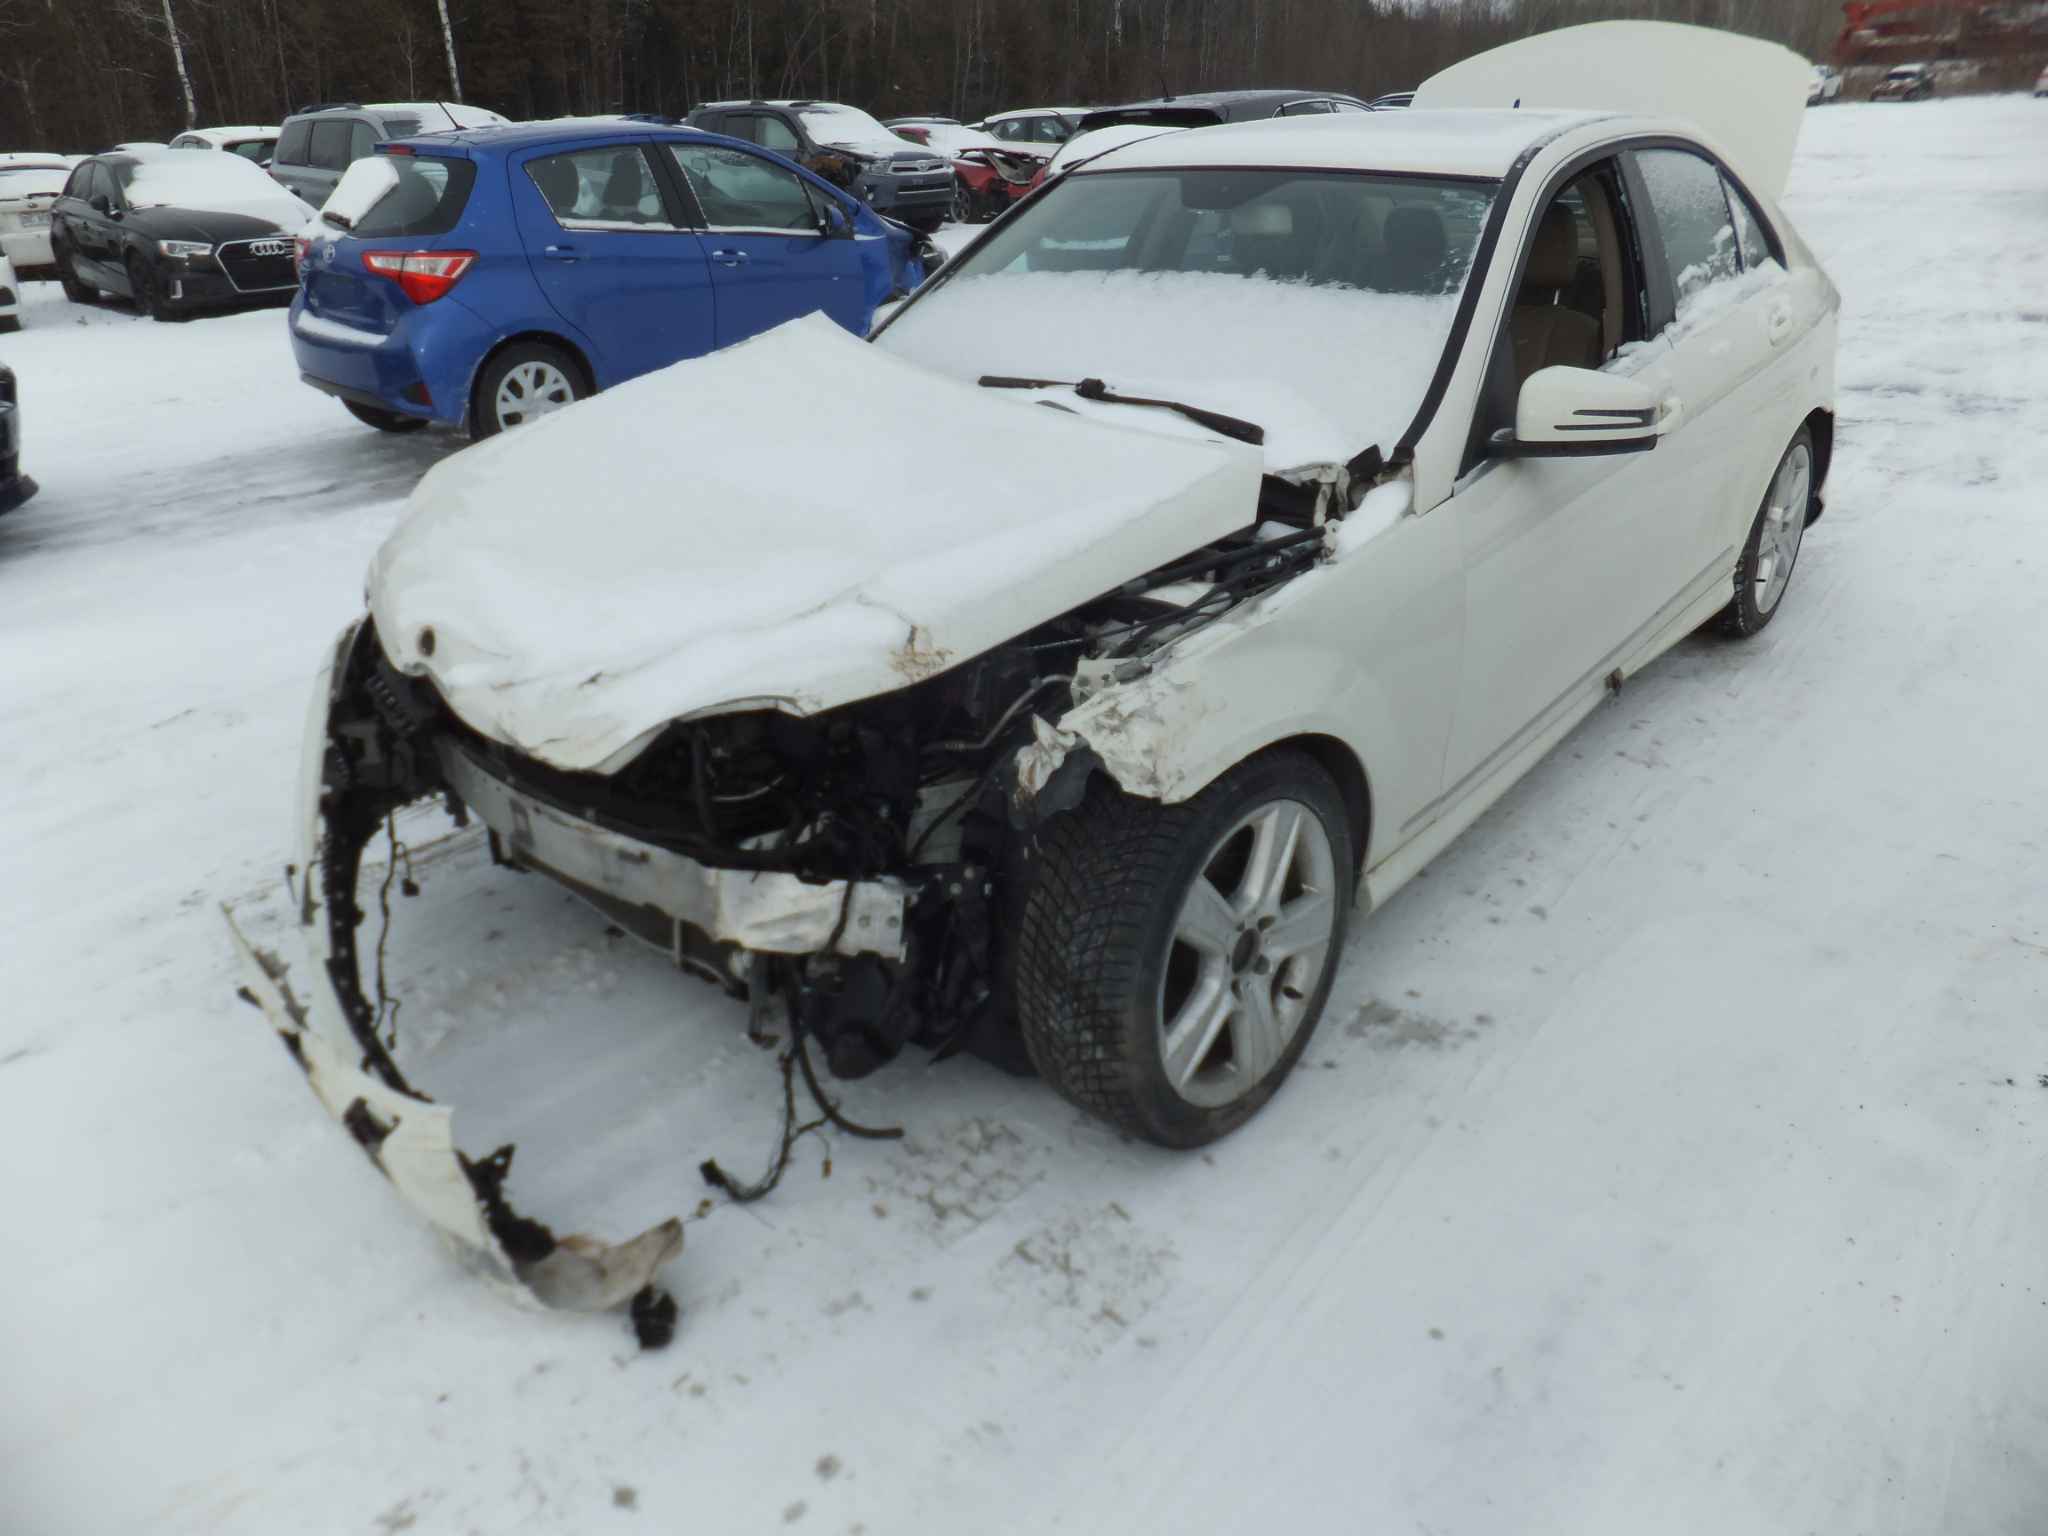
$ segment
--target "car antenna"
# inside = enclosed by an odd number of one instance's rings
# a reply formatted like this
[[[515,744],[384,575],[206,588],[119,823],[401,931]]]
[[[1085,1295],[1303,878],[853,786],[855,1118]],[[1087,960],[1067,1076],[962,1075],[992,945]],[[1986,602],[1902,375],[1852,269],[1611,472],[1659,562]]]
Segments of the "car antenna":
[[[462,126],[454,116],[445,100],[437,100],[436,104],[449,119],[452,129],[460,131]]]

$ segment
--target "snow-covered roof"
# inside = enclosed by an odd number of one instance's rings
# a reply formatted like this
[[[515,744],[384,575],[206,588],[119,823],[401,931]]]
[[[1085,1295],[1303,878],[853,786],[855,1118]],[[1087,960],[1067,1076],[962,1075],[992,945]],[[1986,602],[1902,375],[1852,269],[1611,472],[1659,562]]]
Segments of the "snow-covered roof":
[[[1565,130],[1600,120],[1612,114],[1499,110],[1410,110],[1401,113],[1317,115],[1214,126],[1160,134],[1114,150],[1076,170],[1075,175],[1114,170],[1200,166],[1272,166],[1372,170],[1494,178],[1504,176],[1524,150]]]
[[[276,138],[282,130],[276,125],[242,125],[190,129],[177,136],[181,138],[193,137],[202,138],[216,145],[257,138]]]
[[[1070,117],[1078,117],[1093,109],[1084,107],[1062,106],[1045,106],[1010,110],[990,114],[981,121],[991,123],[1026,117],[1032,117],[1054,114]]]

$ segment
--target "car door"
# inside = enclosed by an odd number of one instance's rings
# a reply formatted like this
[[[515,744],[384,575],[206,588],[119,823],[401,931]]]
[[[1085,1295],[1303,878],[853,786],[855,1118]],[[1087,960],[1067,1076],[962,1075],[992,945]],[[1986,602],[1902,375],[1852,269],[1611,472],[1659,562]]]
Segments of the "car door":
[[[117,216],[124,205],[120,190],[106,166],[96,162],[86,168],[89,174],[83,201],[75,208],[71,234],[80,274],[101,285],[119,292],[126,292],[126,275],[118,260],[119,228]]]
[[[1450,796],[1504,758],[1572,698],[1583,696],[1630,646],[1675,605],[1678,536],[1669,518],[1671,460],[1661,443],[1655,451],[1561,458],[1493,458],[1476,456],[1448,503],[1429,514],[1457,519],[1467,571],[1466,625],[1457,704],[1445,774]],[[1518,311],[1565,303],[1567,273],[1538,272],[1537,238],[1554,205],[1574,216],[1574,250],[1586,252],[1617,278],[1620,328],[1602,340],[1600,369],[1630,378],[1664,399],[1672,390],[1666,343],[1651,336],[1646,257],[1618,163],[1606,160],[1586,168],[1542,204],[1520,241],[1513,310],[1502,318],[1493,359],[1495,376],[1473,437],[1479,445],[1512,416],[1523,373],[1550,358],[1514,360]]]
[[[1645,221],[1660,320],[1666,327],[1675,397],[1681,402],[1685,420],[1661,449],[1672,510],[1685,519],[1685,549],[1694,569],[1716,562],[1734,563],[1766,481],[1784,447],[1777,425],[1793,412],[1798,382],[1790,363],[1796,327],[1785,268],[1776,260],[1757,214],[1708,156],[1677,146],[1640,149],[1630,157],[1653,217]]]
[[[808,312],[821,311],[855,334],[865,334],[871,310],[861,243],[843,206],[788,168],[759,155],[702,144],[669,143],[665,148],[695,199],[704,230],[717,299],[717,346],[726,346]],[[841,222],[827,223],[828,208]]]
[[[513,157],[510,176],[515,217],[531,268],[551,307],[589,342],[601,383],[617,382],[711,350],[716,345],[715,300],[703,241],[671,187],[664,184],[644,140],[622,140],[567,150],[541,148]]]

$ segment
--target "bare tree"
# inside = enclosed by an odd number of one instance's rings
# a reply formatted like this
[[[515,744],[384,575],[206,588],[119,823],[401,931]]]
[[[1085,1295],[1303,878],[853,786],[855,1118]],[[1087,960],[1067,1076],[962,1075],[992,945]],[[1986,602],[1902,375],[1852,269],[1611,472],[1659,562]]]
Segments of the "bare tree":
[[[446,0],[437,0],[439,18],[446,54],[449,78],[449,99],[459,102],[463,99],[452,29]],[[170,0],[164,0],[167,6]]]

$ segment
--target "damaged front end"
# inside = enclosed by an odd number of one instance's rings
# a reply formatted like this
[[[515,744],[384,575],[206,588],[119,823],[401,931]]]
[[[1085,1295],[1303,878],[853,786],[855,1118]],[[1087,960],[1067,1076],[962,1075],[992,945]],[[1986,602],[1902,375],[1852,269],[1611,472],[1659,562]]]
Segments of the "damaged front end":
[[[654,1286],[655,1271],[682,1246],[673,1218],[616,1247],[583,1236],[559,1237],[506,1201],[511,1146],[477,1158],[456,1148],[450,1114],[406,1078],[379,963],[367,988],[361,956],[367,913],[357,888],[365,851],[404,806],[439,800],[458,825],[481,821],[496,865],[546,875],[680,966],[749,1001],[758,1030],[782,1029],[796,1055],[814,1046],[835,1077],[860,1078],[914,1044],[942,1056],[969,1049],[1016,1072],[1030,1072],[1004,980],[1035,827],[1079,802],[1101,759],[1058,726],[1072,708],[1146,672],[1160,652],[1280,587],[1324,559],[1331,486],[1268,480],[1259,521],[983,653],[892,690],[810,714],[743,706],[676,719],[612,771],[562,769],[486,735],[460,718],[429,672],[400,670],[368,617],[343,634],[317,689],[302,770],[294,913],[313,965],[303,979],[235,933],[246,966],[244,996],[260,1004],[320,1098],[402,1195],[485,1269],[549,1306],[588,1309],[631,1304],[644,1341],[664,1338],[674,1307]]]

